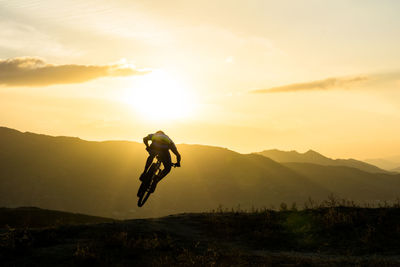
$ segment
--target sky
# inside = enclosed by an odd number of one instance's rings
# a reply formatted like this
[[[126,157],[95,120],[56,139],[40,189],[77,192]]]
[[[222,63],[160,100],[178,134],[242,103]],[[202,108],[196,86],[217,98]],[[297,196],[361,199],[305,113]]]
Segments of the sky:
[[[140,141],[146,134],[162,129],[177,143],[202,144],[225,147],[243,153],[274,149],[306,151],[312,149],[332,158],[355,158],[360,159],[392,156],[400,154],[400,34],[400,1],[342,0],[328,1],[310,0],[186,1],[80,0],[0,1],[0,126],[44,134],[74,136],[89,140],[127,140]]]

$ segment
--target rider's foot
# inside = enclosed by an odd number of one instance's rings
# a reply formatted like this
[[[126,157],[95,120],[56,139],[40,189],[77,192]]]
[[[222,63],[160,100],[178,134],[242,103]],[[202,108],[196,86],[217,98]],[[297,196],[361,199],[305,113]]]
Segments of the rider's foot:
[[[151,184],[150,193],[154,193],[154,192],[159,181],[158,177],[154,177],[153,183]]]
[[[142,173],[139,178],[139,180],[143,182],[145,177],[145,173]]]

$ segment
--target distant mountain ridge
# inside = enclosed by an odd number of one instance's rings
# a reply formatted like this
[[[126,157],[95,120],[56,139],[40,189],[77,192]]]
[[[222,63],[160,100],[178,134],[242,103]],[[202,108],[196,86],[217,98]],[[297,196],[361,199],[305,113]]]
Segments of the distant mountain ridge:
[[[394,201],[399,195],[400,175],[367,172],[351,167],[318,165],[309,163],[280,163],[264,156],[256,154],[241,154],[224,148],[199,145],[177,144],[182,157],[182,167],[173,169],[169,175],[159,183],[156,191],[142,208],[138,208],[136,193],[139,186],[138,178],[143,169],[147,153],[143,144],[125,141],[115,141],[93,142],[71,137],[58,137],[29,133],[25,133],[2,127],[0,131],[0,207],[34,206],[46,209],[60,210],[118,219],[156,217],[177,213],[210,211],[221,205],[228,208],[240,207],[246,209],[279,206],[281,202],[291,203],[295,202],[300,206],[310,197],[316,201],[325,200],[329,194],[363,203],[375,203],[381,201]]]
[[[344,166],[356,168],[367,172],[374,173],[388,173],[388,171],[379,168],[373,165],[358,160],[352,159],[332,159],[324,156],[316,151],[310,150],[304,153],[300,153],[296,151],[283,151],[275,149],[270,150],[266,150],[257,153],[259,154],[281,163],[295,162],[302,163],[309,163],[327,166]]]
[[[400,172],[400,167],[392,169],[393,172]]]
[[[372,164],[379,167],[380,168],[390,171],[395,171],[400,172],[400,155],[396,156],[394,156],[382,158],[368,159],[363,160],[368,163]]]

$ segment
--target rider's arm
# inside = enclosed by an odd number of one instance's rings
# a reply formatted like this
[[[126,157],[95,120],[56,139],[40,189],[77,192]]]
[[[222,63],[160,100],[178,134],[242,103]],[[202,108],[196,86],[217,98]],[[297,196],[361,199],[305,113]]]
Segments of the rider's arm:
[[[143,138],[143,142],[146,146],[146,148],[149,148],[149,144],[148,143],[151,139],[151,135],[149,135]]]
[[[172,143],[170,148],[172,152],[176,155],[177,161],[178,166],[180,166],[181,156],[178,151],[174,143]]]

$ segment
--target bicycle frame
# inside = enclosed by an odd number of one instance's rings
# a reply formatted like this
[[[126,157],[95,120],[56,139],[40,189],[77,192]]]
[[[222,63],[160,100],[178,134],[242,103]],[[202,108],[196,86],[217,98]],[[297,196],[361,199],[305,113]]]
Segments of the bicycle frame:
[[[148,170],[147,171],[146,176],[147,176],[143,181],[139,188],[138,193],[138,197],[139,197],[138,201],[138,205],[139,207],[143,206],[149,197],[151,193],[150,189],[154,181],[153,182],[154,177],[158,176],[163,169],[162,167],[161,169],[161,163],[162,163],[159,155],[156,155]],[[176,167],[176,163],[172,163],[172,167]]]

